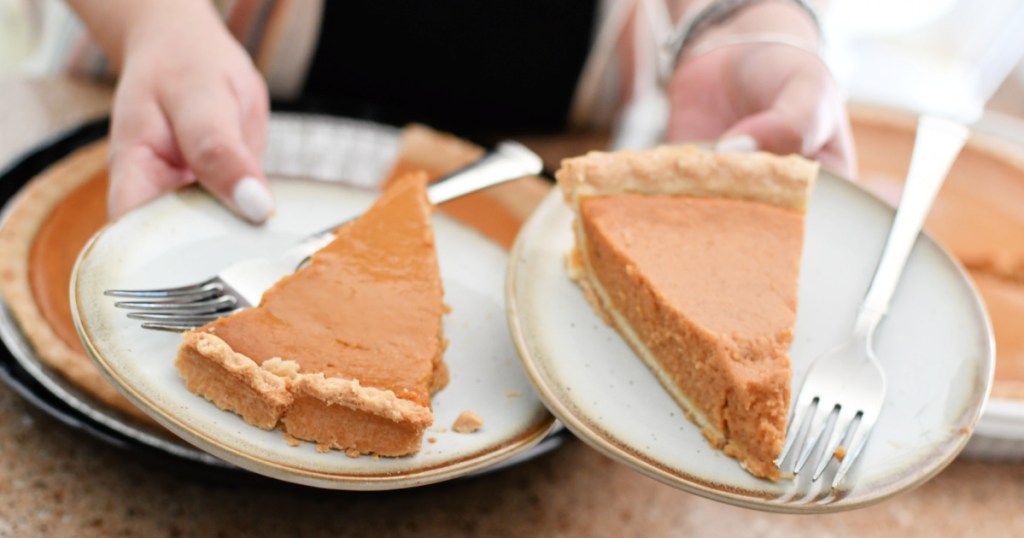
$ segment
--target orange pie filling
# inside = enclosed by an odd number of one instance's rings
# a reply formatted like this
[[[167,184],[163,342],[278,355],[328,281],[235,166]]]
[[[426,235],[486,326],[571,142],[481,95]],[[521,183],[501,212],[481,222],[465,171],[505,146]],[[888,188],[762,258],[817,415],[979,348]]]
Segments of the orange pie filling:
[[[47,169],[23,189],[0,233],[0,288],[8,305],[42,360],[59,371],[71,382],[113,407],[155,426],[155,422],[127,400],[109,383],[86,355],[73,324],[67,288],[77,256],[90,237],[106,223],[107,157],[108,143],[101,141],[81,149]],[[444,205],[444,211],[475,228],[502,245],[510,245],[521,222],[547,189],[537,178],[528,178],[459,199]],[[482,153],[482,149],[456,138],[416,124],[403,128],[401,154],[385,183],[390,183],[412,170],[426,169],[434,178],[471,162]],[[190,361],[195,383],[205,387],[203,391],[240,392],[243,375],[223,376],[224,368],[186,353],[183,360]],[[261,404],[273,408],[283,406],[251,398],[244,406],[253,409]],[[267,410],[258,422],[269,422],[282,412]],[[434,385],[443,385],[443,373],[434,373]],[[299,429],[297,417],[302,413],[292,413],[292,427]]]
[[[817,169],[811,162],[762,154],[752,157],[707,154],[691,148],[661,148],[645,152],[594,154],[564,162],[558,179],[576,213],[576,247],[569,259],[569,274],[583,289],[590,302],[624,338],[713,445],[736,459],[755,476],[776,479],[780,474],[773,461],[783,447],[790,396],[791,365],[787,352],[793,337],[807,192]]]
[[[281,427],[291,436],[355,454],[405,455],[419,450],[423,430],[433,422],[429,397],[447,384],[447,371],[441,357],[446,343],[442,335],[442,290],[430,219],[432,209],[425,195],[426,174],[409,174],[394,183],[363,216],[337,230],[335,241],[315,254],[308,265],[280,281],[265,293],[259,306],[216,321],[186,335],[176,363],[189,389],[261,428]]]
[[[108,181],[106,170],[102,170],[89,178],[71,192],[54,207],[36,234],[29,255],[29,277],[34,297],[43,315],[59,338],[76,351],[84,353],[84,348],[78,337],[72,317],[68,289],[75,263],[81,250],[92,236],[105,224],[107,219],[106,196]]]
[[[94,233],[106,223],[107,145],[104,141],[84,146],[45,170],[22,189],[0,231],[0,292],[39,359],[74,384],[116,409],[155,426],[155,422],[129,402],[100,372],[87,357],[74,327],[68,290],[71,276],[78,254]]]

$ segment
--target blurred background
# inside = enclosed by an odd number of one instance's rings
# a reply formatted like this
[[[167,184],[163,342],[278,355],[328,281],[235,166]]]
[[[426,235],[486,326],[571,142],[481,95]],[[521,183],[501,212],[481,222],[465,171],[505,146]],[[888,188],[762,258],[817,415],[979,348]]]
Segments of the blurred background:
[[[822,21],[827,37],[826,59],[853,101],[884,104],[917,111],[937,112],[970,122],[980,115],[990,97],[1004,84],[1024,88],[1024,3],[1017,0],[987,0],[981,3],[964,0],[831,0]],[[75,24],[67,5],[61,0],[0,0],[0,74],[46,75],[55,73],[53,47],[63,47],[58,36],[75,35],[59,31]]]

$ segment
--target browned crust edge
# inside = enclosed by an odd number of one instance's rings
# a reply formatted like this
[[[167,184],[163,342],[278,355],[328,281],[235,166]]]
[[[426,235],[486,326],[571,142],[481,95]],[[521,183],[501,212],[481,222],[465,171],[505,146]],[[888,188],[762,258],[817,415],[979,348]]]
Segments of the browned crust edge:
[[[433,423],[432,411],[428,408],[411,401],[400,398],[391,390],[362,386],[357,379],[327,378],[321,373],[315,374],[298,374],[294,380],[292,389],[296,395],[308,395],[331,405],[342,405],[349,408],[362,411],[391,420],[397,423],[407,423],[416,427],[425,428]]]
[[[639,151],[591,152],[584,156],[563,160],[556,176],[566,200],[573,204],[580,197],[628,193],[703,196],[720,196],[751,200],[801,212],[806,212],[808,195],[819,170],[819,164],[796,155],[780,156],[765,152],[739,153],[722,153],[702,150],[694,146],[661,146],[653,149]]]
[[[480,158],[484,152],[483,148],[450,134],[438,131],[424,125],[415,123],[404,126],[401,131],[401,146],[400,160],[421,168],[440,174],[447,174]]]
[[[235,352],[225,341],[211,334],[199,332],[188,332],[184,334],[180,350],[192,351],[207,361],[223,370],[224,374],[239,380],[270,405],[283,409],[292,403],[293,398],[288,388],[288,378],[281,375],[283,368],[278,367],[273,371],[263,368],[248,356]],[[179,362],[182,357],[179,352]]]
[[[263,413],[246,413],[242,400],[245,395],[219,394],[199,394],[223,409],[234,412],[253,425],[267,429],[277,426],[281,417],[285,415],[295,399],[304,396],[311,397],[327,406],[336,405],[363,412],[415,429],[422,430],[434,423],[431,408],[398,397],[393,391],[361,385],[358,380],[326,377],[321,373],[300,373],[298,363],[277,358],[269,360],[260,365],[250,357],[236,352],[225,341],[210,333],[193,331],[185,333],[176,365],[188,386],[200,372],[189,367],[185,360],[189,353],[193,353],[240,382],[268,407],[278,410],[272,425],[259,418]]]

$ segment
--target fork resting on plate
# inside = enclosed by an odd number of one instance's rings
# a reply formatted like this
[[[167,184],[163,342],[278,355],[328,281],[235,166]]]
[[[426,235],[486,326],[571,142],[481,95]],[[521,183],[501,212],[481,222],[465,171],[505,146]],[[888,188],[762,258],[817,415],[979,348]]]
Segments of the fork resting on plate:
[[[808,371],[791,412],[785,446],[776,463],[781,469],[792,452],[797,454],[791,470],[794,475],[799,473],[818,449],[818,457],[811,480],[818,480],[834,457],[840,463],[832,481],[832,489],[840,484],[862,452],[884,403],[886,391],[886,376],[875,355],[872,342],[875,329],[886,313],[906,263],[937,193],[967,137],[968,131],[963,125],[939,118],[925,116],[920,118],[911,161],[902,196],[879,263],[856,319],[853,335],[849,340],[816,359]]]

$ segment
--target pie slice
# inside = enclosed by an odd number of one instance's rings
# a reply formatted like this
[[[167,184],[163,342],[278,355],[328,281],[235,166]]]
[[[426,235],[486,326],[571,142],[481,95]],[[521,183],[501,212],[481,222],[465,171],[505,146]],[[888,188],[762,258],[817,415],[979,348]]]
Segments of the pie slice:
[[[809,190],[818,169],[816,164],[796,156],[781,157],[765,153],[739,154],[705,152],[693,147],[661,147],[641,152],[594,153],[563,161],[556,178],[575,214],[576,247],[569,258],[568,270],[597,311],[619,332],[716,448],[721,448],[756,476],[777,480],[779,473],[773,461],[782,449],[789,405],[791,369],[788,353],[795,321],[804,218]]]
[[[424,430],[432,423],[431,395],[445,386],[449,378],[442,357],[446,342],[442,336],[443,294],[430,219],[432,208],[425,195],[426,173],[410,173],[395,181],[366,214],[338,229],[335,240],[313,256],[309,264],[278,283],[265,293],[259,306],[219,320],[185,334],[176,364],[189,389],[259,428],[271,429],[280,425],[292,437],[316,442],[321,449],[336,448],[353,455],[370,453],[383,456],[402,456],[418,451]]]

